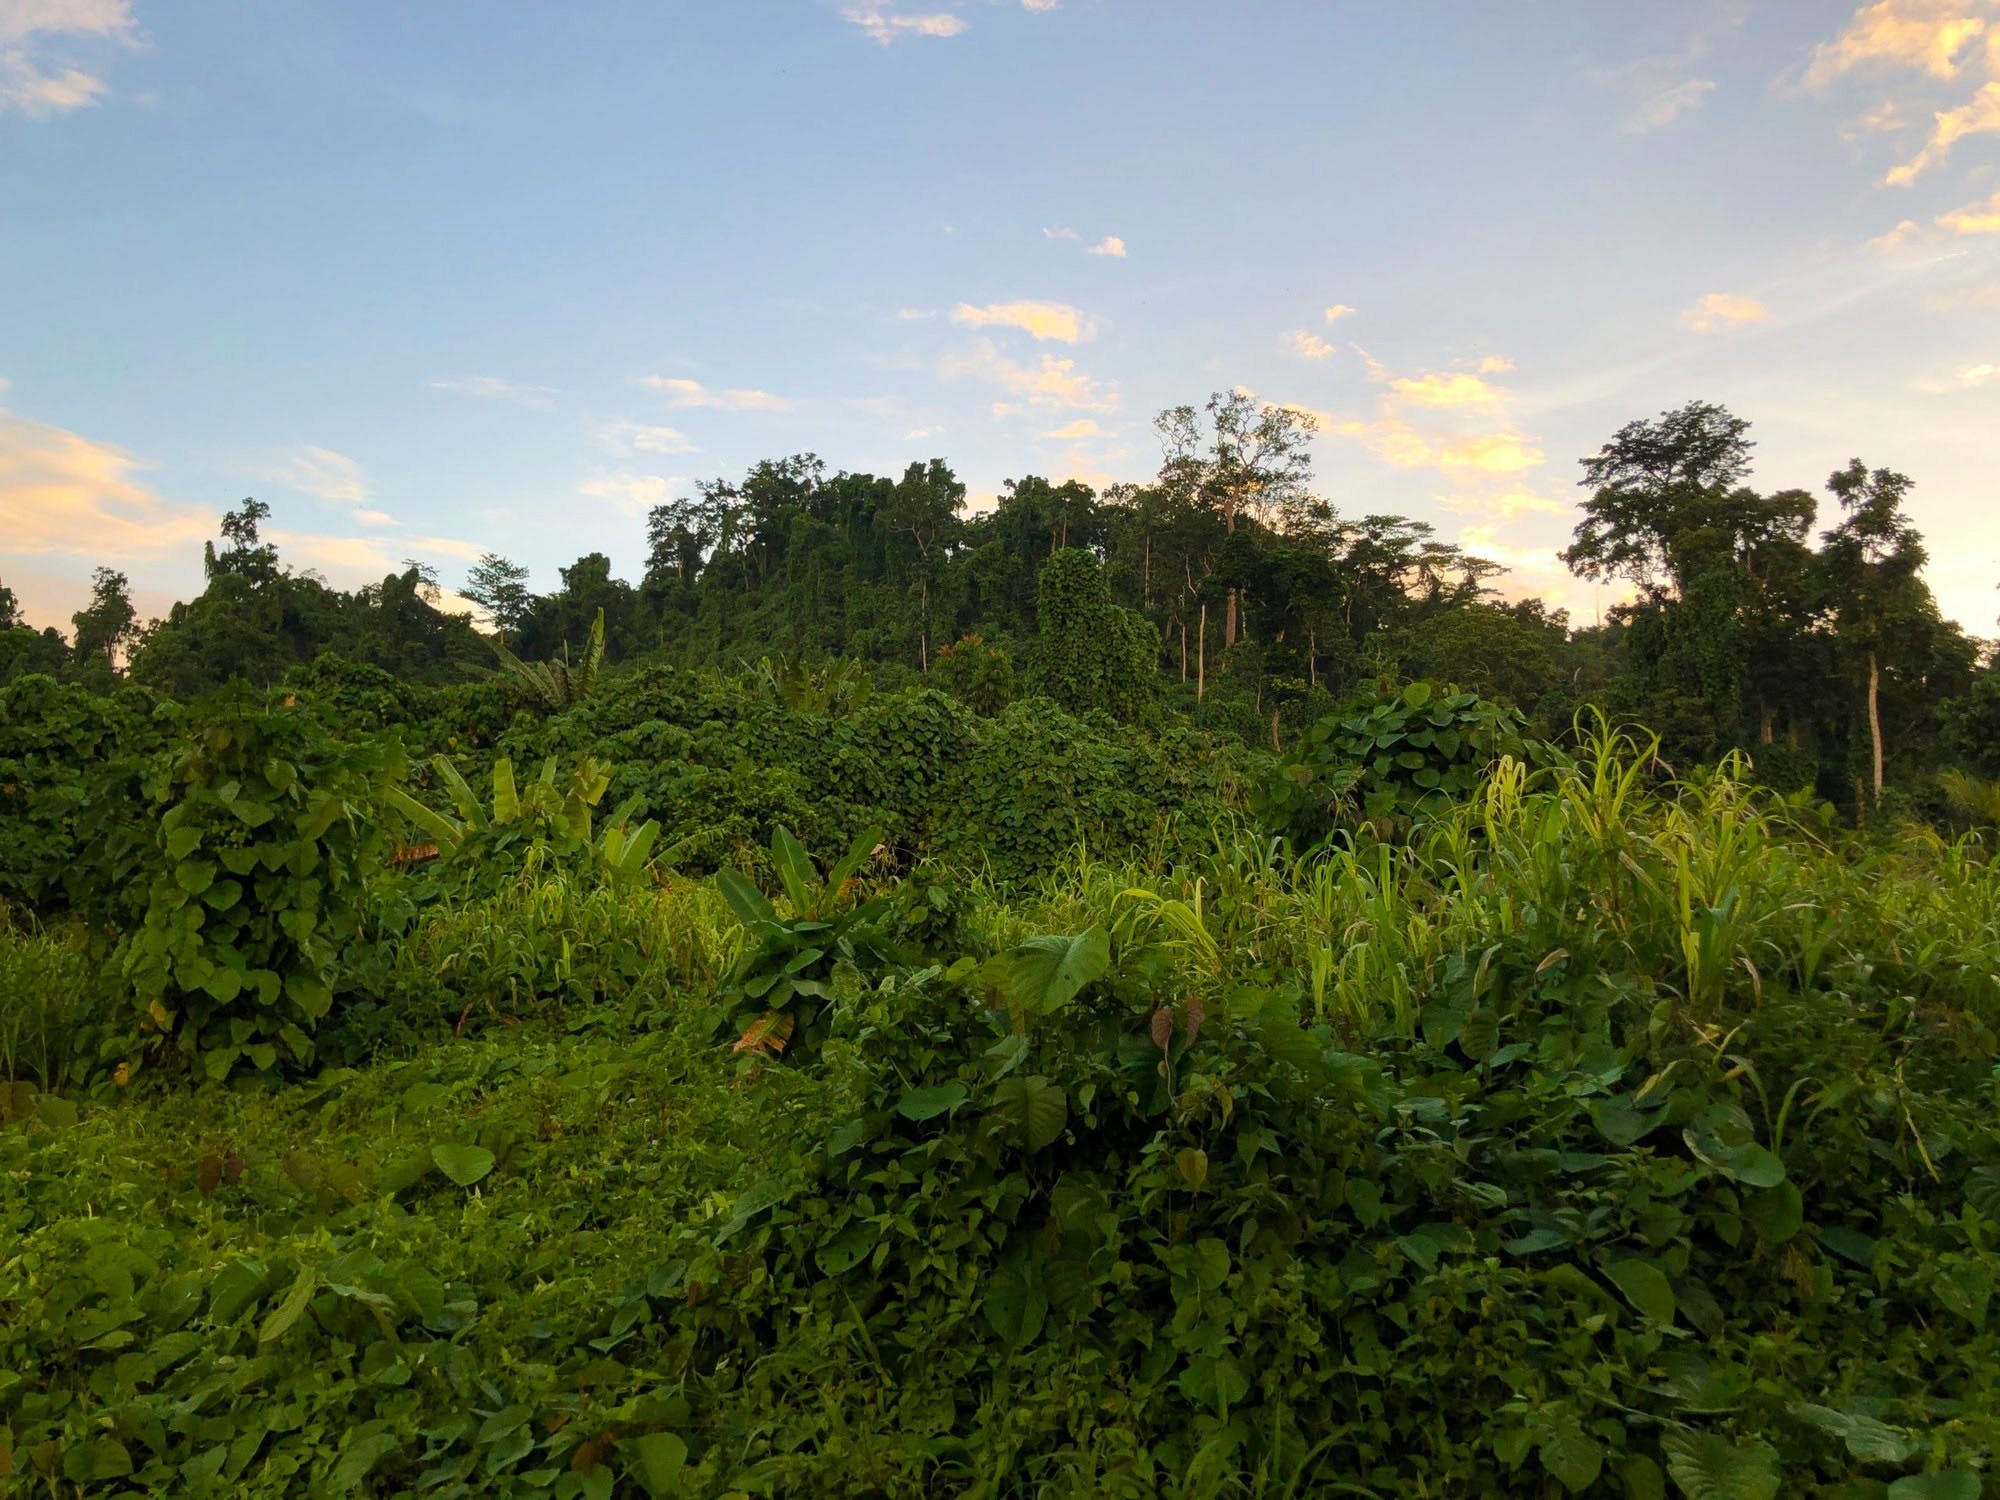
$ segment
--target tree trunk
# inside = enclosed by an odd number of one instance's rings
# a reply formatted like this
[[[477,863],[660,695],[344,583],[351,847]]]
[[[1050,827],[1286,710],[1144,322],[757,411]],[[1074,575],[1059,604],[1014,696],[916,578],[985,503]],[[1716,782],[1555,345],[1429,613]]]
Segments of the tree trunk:
[[[1759,701],[1760,729],[1760,744],[1767,746],[1774,744],[1774,722],[1772,709],[1768,701],[1760,696]]]
[[[1187,679],[1187,669],[1188,661],[1185,622],[1184,618],[1179,621],[1180,673],[1180,680],[1183,684]]]
[[[1309,627],[1309,651],[1308,655],[1309,675],[1309,684],[1313,687],[1317,686],[1316,667],[1316,628]]]
[[[1201,703],[1205,690],[1205,650],[1206,604],[1202,603],[1198,629],[1197,656],[1197,701]]]
[[[1884,751],[1879,706],[1879,663],[1875,653],[1871,648],[1868,658],[1868,694],[1867,701],[1872,753],[1872,785],[1875,802],[1879,803],[1884,781]]]
[[[1225,623],[1225,647],[1233,646],[1236,642],[1238,631],[1238,590],[1233,587],[1228,591],[1227,597]]]
[[[922,583],[920,629],[920,668],[926,675],[928,671],[928,586],[926,578]]]
[[[1270,722],[1272,750],[1275,754],[1282,754],[1279,733],[1280,706],[1274,706]]]

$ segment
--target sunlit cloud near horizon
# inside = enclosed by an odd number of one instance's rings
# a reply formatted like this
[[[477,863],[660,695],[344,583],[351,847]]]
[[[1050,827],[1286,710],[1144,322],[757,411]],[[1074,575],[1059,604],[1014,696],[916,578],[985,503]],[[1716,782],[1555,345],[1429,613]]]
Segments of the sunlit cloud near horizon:
[[[637,573],[647,509],[763,459],[812,450],[832,467],[881,472],[943,456],[981,505],[1020,476],[1144,482],[1159,465],[1152,415],[1232,386],[1315,416],[1315,486],[1344,515],[1404,513],[1507,570],[1497,584],[1595,618],[1617,594],[1572,578],[1557,559],[1576,521],[1578,462],[1627,422],[1703,398],[1752,421],[1759,487],[1817,489],[1852,457],[1908,473],[1941,608],[1980,637],[2000,628],[2000,0],[1708,0],[1646,8],[1516,0],[1438,11],[1088,0],[773,0],[757,7],[608,0],[586,16],[521,0],[482,6],[476,39],[456,8],[234,0],[0,0],[0,272],[15,291],[0,338],[0,573],[36,623],[66,626],[100,563],[126,571],[144,613],[199,590],[201,544],[245,494],[266,500],[284,560],[351,587],[419,557],[451,588],[485,549],[528,563],[539,588],[591,549]]]

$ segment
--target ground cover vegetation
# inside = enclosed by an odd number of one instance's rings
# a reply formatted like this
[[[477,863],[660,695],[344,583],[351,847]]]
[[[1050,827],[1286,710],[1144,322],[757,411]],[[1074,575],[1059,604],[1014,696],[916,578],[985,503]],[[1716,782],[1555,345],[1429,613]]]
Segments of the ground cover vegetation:
[[[979,517],[942,463],[882,481],[788,459],[654,513],[648,578],[629,588],[588,557],[541,597],[501,558],[474,578],[491,623],[444,614],[416,568],[353,596],[283,568],[250,501],[229,516],[202,596],[141,629],[110,575],[70,640],[15,627],[0,636],[0,1492],[27,1495],[1511,1495],[1972,1497],[2000,1492],[2000,865],[2000,687],[1978,644],[1936,617],[1899,475],[1854,464],[1835,473],[1819,544],[1810,497],[1744,489],[1745,425],[1701,404],[1625,428],[1591,462],[1572,566],[1633,581],[1637,600],[1592,631],[1486,593],[1486,568],[1395,517],[1344,522],[1311,493],[1298,416],[1230,395],[1164,415],[1160,482],[1109,494],[1024,479]]]

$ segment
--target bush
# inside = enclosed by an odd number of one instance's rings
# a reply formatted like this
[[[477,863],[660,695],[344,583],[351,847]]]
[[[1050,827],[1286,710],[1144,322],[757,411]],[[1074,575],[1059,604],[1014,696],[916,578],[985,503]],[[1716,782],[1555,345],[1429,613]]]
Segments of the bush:
[[[182,746],[158,758],[145,777],[145,791],[156,822],[121,883],[127,910],[114,957],[116,969],[130,987],[147,1029],[171,1044],[174,1053],[222,1079],[241,1066],[272,1074],[282,1055],[301,1066],[313,1060],[312,1030],[331,1008],[340,952],[359,930],[367,883],[387,854],[373,804],[384,788],[402,777],[405,758],[393,742],[339,746],[300,708],[263,709],[241,694],[190,720]]]

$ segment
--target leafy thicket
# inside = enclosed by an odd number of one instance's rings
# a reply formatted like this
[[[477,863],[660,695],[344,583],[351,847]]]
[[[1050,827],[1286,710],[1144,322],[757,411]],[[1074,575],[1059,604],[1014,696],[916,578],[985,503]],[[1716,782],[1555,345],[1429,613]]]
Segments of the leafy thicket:
[[[296,709],[265,710],[248,701],[202,718],[179,747],[155,757],[143,779],[150,837],[136,841],[111,870],[125,905],[111,966],[129,986],[148,1030],[158,1032],[177,1054],[219,1080],[241,1066],[267,1073],[313,1061],[312,1031],[331,1008],[343,950],[359,933],[367,885],[387,854],[376,810],[382,791],[402,774],[403,757],[392,744],[336,745],[308,715]]]
[[[15,1254],[0,1263],[0,1446],[14,1472],[96,1493],[745,1494],[1979,1494],[2000,1430],[2000,1369],[1990,1318],[2000,1227],[2000,1144],[1994,1126],[2000,887],[1980,845],[1915,837],[1851,859],[1800,814],[1725,779],[1659,794],[1649,762],[1609,742],[1533,784],[1508,761],[1413,843],[1337,849],[1301,862],[1235,843],[1173,869],[1082,863],[1005,903],[981,897],[943,950],[920,938],[931,893],[871,876],[862,844],[823,874],[796,840],[779,839],[762,885],[724,874],[719,895],[671,883],[642,898],[704,948],[528,1027],[268,1092],[172,1091],[112,1108],[14,1097],[0,1143]]]
[[[1530,750],[1526,724],[1519,712],[1466,692],[1454,692],[1423,680],[1393,692],[1369,691],[1313,724],[1275,770],[1259,804],[1279,828],[1309,843],[1360,817],[1375,820],[1408,819],[1453,808],[1472,792],[1489,768],[1503,756],[1526,759]]]

